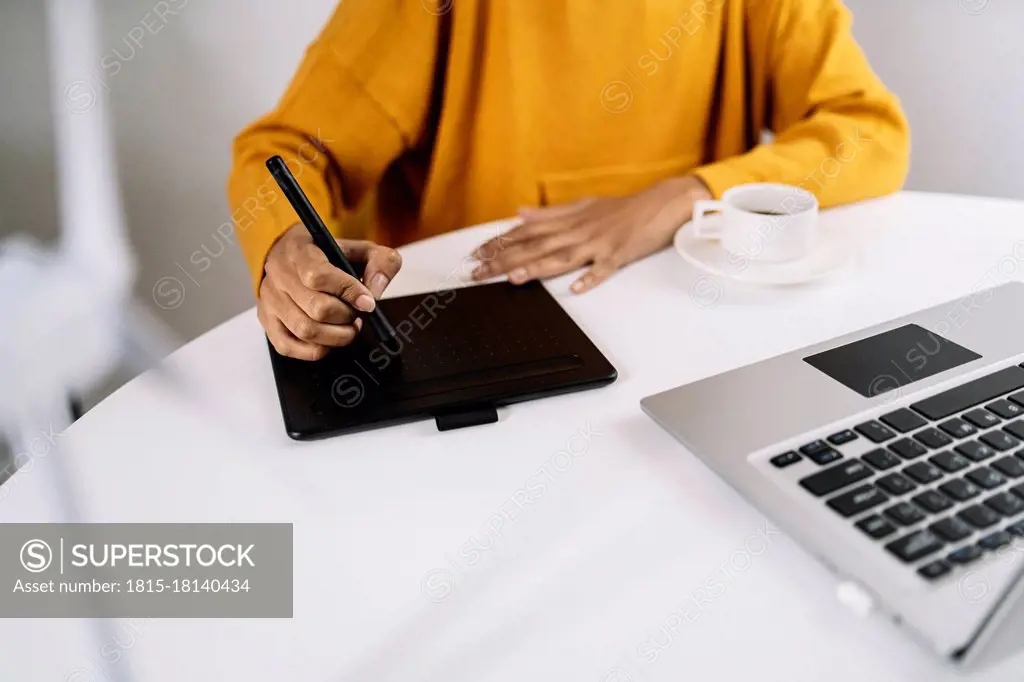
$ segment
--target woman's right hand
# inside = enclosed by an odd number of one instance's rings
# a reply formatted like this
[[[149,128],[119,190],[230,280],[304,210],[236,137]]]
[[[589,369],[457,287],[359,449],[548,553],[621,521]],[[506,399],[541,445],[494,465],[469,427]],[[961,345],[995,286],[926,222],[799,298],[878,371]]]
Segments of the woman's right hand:
[[[272,247],[267,257],[257,305],[258,317],[271,343],[280,354],[298,359],[316,360],[325,356],[332,347],[346,346],[354,340],[362,325],[357,313],[372,311],[381,295],[401,267],[401,256],[393,249],[367,241],[338,239],[338,243],[352,264],[365,263],[364,281],[360,282],[329,263],[326,256],[314,243],[305,226],[295,225],[287,230]]]

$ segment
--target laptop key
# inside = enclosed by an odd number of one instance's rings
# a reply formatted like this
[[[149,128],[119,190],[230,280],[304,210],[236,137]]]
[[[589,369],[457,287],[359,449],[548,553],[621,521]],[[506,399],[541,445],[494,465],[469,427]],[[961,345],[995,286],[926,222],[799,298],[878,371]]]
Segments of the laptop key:
[[[973,498],[980,494],[980,489],[971,482],[961,479],[954,479],[939,486],[940,491],[949,497],[957,501],[965,501]]]
[[[927,484],[943,477],[943,472],[932,463],[922,461],[908,466],[901,472],[908,476],[918,483]]]
[[[842,455],[831,447],[824,440],[816,440],[799,448],[800,452],[819,465],[827,464],[841,459]]]
[[[859,460],[851,460],[807,477],[800,480],[800,485],[817,497],[822,497],[861,480],[871,477],[874,473],[869,467]]]
[[[912,408],[926,417],[933,420],[943,419],[1010,392],[1024,388],[1024,368],[1012,366],[966,383],[913,404]]]
[[[911,504],[903,502],[886,509],[884,513],[891,519],[904,526],[910,526],[920,522],[925,518],[924,514]]]
[[[1004,531],[998,531],[984,537],[978,541],[978,545],[983,548],[990,551],[994,551],[1012,543],[1012,536],[1008,533]]]
[[[976,462],[984,460],[993,457],[997,454],[996,450],[989,446],[976,441],[969,441],[956,446],[954,450],[960,454]]]
[[[955,504],[948,498],[935,490],[928,490],[912,498],[912,501],[920,507],[931,513],[940,513],[949,509]]]
[[[896,434],[890,429],[876,421],[869,421],[856,426],[854,430],[875,443],[880,443],[895,437]]]
[[[823,440],[815,440],[799,448],[799,451],[805,455],[810,456],[817,453],[831,449],[829,445]]]
[[[952,437],[959,439],[969,437],[977,432],[977,428],[963,419],[959,418],[953,418],[939,424],[939,428]]]
[[[902,433],[908,432],[926,425],[927,421],[914,412],[906,408],[901,408],[880,417],[880,420],[892,428]]]
[[[1009,433],[1019,439],[1024,440],[1024,419],[1017,419],[1003,426],[1003,430]]]
[[[842,459],[842,455],[837,451],[831,448],[826,449],[807,456],[809,459],[819,465],[825,465]]]
[[[874,539],[879,539],[890,535],[896,531],[896,527],[885,519],[877,515],[871,515],[857,522],[855,525],[864,532]]]
[[[997,415],[982,408],[978,408],[964,414],[962,418],[979,428],[986,428],[994,426],[1000,422],[1000,418]]]
[[[951,451],[945,451],[929,458],[929,461],[947,472],[952,473],[962,470],[970,466],[971,461],[961,455]]]
[[[842,445],[858,438],[857,434],[851,430],[847,429],[828,436],[827,441],[834,445]]]
[[[878,486],[887,492],[895,496],[900,496],[914,490],[917,486],[901,474],[897,473],[893,473],[880,478],[875,481]]]
[[[1024,500],[1007,491],[1004,491],[992,496],[985,501],[986,505],[1003,516],[1012,517],[1024,510]]]
[[[937,551],[943,547],[943,542],[936,536],[928,530],[920,530],[908,534],[886,545],[886,549],[903,561],[907,563],[915,562]]]
[[[969,545],[951,553],[946,557],[949,562],[960,565],[966,565],[974,562],[983,556],[983,551],[975,545]]]
[[[1002,399],[986,405],[986,409],[1006,419],[1012,419],[1021,416],[1024,412],[1024,408],[1005,399]]]
[[[991,466],[1002,474],[1010,478],[1019,478],[1024,477],[1024,461],[1016,457],[1011,456],[1007,456],[992,463]]]
[[[953,442],[953,438],[942,431],[933,427],[929,427],[914,434],[915,439],[932,449],[938,449],[947,446]]]
[[[978,486],[986,490],[991,490],[1005,483],[1007,480],[1003,475],[993,470],[986,467],[980,467],[968,473],[965,477]]]
[[[929,580],[935,580],[947,574],[951,571],[951,566],[943,560],[936,560],[924,565],[918,569],[918,574]]]
[[[928,452],[927,448],[915,441],[908,438],[904,438],[890,444],[889,449],[903,458],[907,460],[922,456]]]
[[[1024,521],[1021,521],[1008,526],[1005,530],[1013,535],[1020,537],[1024,537]]]
[[[863,455],[862,459],[876,469],[881,471],[893,468],[902,464],[902,460],[883,448],[878,448]]]
[[[1024,485],[1019,485],[1009,489],[1009,491],[1015,494],[1022,499],[1024,499]]]
[[[882,491],[871,485],[864,485],[829,499],[827,505],[845,517],[851,517],[885,502],[889,499]]]
[[[974,533],[974,529],[962,520],[954,516],[943,519],[930,525],[929,529],[943,539],[951,543],[958,542],[968,537]]]
[[[1024,391],[1022,391],[1008,396],[1008,399],[1013,402],[1024,407]]]
[[[974,505],[960,511],[957,515],[971,525],[979,529],[986,529],[998,523],[1001,517],[998,513],[987,507],[980,505]]]
[[[784,468],[801,461],[802,457],[794,451],[790,451],[771,458],[770,463],[778,468]]]
[[[981,441],[995,449],[1001,451],[1009,450],[1020,445],[1020,441],[1004,431],[995,430],[984,434],[980,438]]]

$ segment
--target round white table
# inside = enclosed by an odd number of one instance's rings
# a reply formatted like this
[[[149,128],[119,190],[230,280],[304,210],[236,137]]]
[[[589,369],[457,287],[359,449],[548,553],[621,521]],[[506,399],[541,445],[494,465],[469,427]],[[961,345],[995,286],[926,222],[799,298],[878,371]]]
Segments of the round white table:
[[[246,680],[360,681],[691,680],[934,682],[961,678],[880,617],[859,618],[838,602],[832,575],[640,412],[639,400],[646,395],[962,296],[974,289],[1022,278],[1024,203],[910,192],[823,214],[824,226],[846,233],[858,250],[856,266],[842,276],[806,287],[751,289],[698,273],[670,249],[631,266],[588,295],[571,296],[568,276],[549,283],[550,290],[618,369],[619,380],[607,388],[505,407],[497,424],[439,433],[431,420],[306,444],[289,441],[284,432],[264,339],[250,310],[180,349],[169,359],[201,392],[183,398],[149,372],[115,393],[55,440],[73,467],[84,511],[89,521],[279,521],[295,523],[294,618],[278,620],[139,620],[114,623],[115,648],[140,682]],[[90,682],[109,679],[99,663],[108,659],[81,620],[4,620],[0,669],[5,680]],[[466,253],[497,229],[491,224],[403,248],[405,267],[388,292],[393,296],[457,284],[470,268]],[[58,521],[49,473],[53,458],[43,455],[11,479],[0,507],[3,521]],[[1024,655],[969,676],[979,682],[1024,680]],[[534,486],[527,504],[521,491]]]

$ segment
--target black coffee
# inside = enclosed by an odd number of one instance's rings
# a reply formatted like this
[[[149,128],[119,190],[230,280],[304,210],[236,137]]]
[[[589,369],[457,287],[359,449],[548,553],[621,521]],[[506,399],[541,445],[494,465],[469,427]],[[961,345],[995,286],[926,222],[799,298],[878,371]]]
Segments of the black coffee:
[[[783,212],[768,210],[751,210],[748,212],[760,215],[771,216],[783,216],[788,214]]]

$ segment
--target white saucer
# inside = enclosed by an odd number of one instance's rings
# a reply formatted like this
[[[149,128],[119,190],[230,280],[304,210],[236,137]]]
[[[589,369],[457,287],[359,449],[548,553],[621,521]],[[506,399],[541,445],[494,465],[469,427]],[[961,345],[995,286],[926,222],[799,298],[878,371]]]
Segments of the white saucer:
[[[851,264],[854,254],[846,241],[831,231],[822,230],[815,250],[801,259],[779,263],[761,263],[726,251],[718,241],[696,238],[688,220],[675,234],[674,247],[682,258],[702,271],[743,283],[767,286],[791,286],[819,280],[839,272]]]

